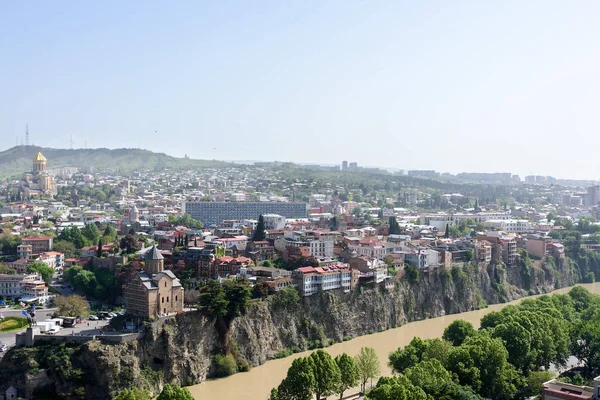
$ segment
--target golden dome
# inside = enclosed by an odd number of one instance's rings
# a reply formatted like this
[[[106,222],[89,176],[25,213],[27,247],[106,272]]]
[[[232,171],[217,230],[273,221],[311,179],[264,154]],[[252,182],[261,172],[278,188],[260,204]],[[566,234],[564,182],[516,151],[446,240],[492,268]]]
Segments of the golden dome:
[[[41,152],[38,152],[36,156],[33,161],[35,162],[36,161],[47,161],[45,157],[43,156]]]

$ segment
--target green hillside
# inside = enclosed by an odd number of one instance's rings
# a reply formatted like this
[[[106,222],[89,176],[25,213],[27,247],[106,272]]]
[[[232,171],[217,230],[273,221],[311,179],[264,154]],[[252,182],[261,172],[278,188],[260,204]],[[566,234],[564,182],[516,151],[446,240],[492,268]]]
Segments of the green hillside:
[[[30,171],[32,167],[32,161],[37,152],[41,152],[48,160],[48,169],[64,167],[78,167],[91,166],[97,169],[113,169],[125,174],[144,168],[152,170],[166,168],[191,167],[224,166],[228,163],[217,161],[198,160],[178,158],[161,153],[155,153],[147,150],[135,149],[73,149],[75,150],[46,148],[34,146],[16,146],[0,153],[0,177],[7,177],[20,176],[23,172]]]

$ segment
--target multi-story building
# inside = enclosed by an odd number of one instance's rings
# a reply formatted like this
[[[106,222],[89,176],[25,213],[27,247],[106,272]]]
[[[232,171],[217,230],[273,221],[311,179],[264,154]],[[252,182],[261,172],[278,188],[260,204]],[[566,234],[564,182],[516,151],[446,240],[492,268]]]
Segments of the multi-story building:
[[[356,240],[348,240],[348,248],[350,251],[354,251],[360,256],[372,257],[374,258],[381,259],[385,258],[387,252],[387,248],[384,243],[380,241],[375,237],[369,237]]]
[[[600,202],[600,185],[596,185],[588,188],[587,191],[586,206],[590,207],[598,205]]]
[[[241,237],[223,238],[215,239],[214,241],[218,243],[222,244],[225,249],[229,249],[234,247],[238,245],[246,245],[248,241],[248,237],[244,236],[239,236]]]
[[[38,236],[34,237],[26,237],[22,239],[22,244],[27,245],[32,245],[32,254],[39,254],[43,252],[47,252],[52,250],[53,242],[53,238],[50,236]]]
[[[293,231],[284,231],[284,236],[275,240],[274,245],[275,249],[284,255],[284,259],[289,259],[293,255],[312,256],[318,258],[325,258],[332,257],[335,239],[340,232],[312,230],[314,231]],[[300,248],[300,253],[296,250]]]
[[[495,229],[510,233],[524,233],[532,230],[532,226],[530,221],[526,220],[510,219],[506,219],[504,220],[488,220],[483,222],[483,225],[488,228]]]
[[[507,266],[515,266],[517,259],[517,238],[515,234],[510,235],[505,232],[490,231],[485,235],[480,236],[476,239],[487,241],[492,244],[492,261],[498,261],[502,260]]]
[[[300,291],[305,296],[309,296],[320,290],[324,291],[328,290],[339,289],[348,290],[352,289],[352,272],[347,265],[339,265],[327,267],[305,267],[299,268],[293,272],[292,276]]]
[[[475,248],[476,253],[474,257],[476,261],[485,263],[490,264],[492,260],[492,245],[489,241],[483,240],[477,240]]]
[[[428,260],[428,253],[423,250],[416,250],[412,251],[400,252],[404,257],[404,261],[415,268],[424,269],[429,267]]]
[[[44,252],[39,255],[35,260],[35,261],[44,263],[55,270],[59,274],[63,271],[64,267],[65,260],[64,258],[64,254],[59,252]]]
[[[23,301],[34,301],[44,303],[48,302],[48,289],[41,277],[41,275],[36,273],[32,274],[16,274],[10,275],[4,274],[0,274],[0,298],[15,300],[20,299]]]
[[[286,223],[286,218],[283,216],[276,214],[265,214],[264,213],[263,218],[265,225],[265,229],[282,229],[285,227]]]
[[[246,244],[245,256],[250,258],[256,262],[267,260],[275,259],[275,251],[274,247],[267,241],[251,241]]]
[[[18,246],[17,247],[17,253],[18,257],[27,260],[32,256],[33,252],[33,246],[28,244],[22,244]]]
[[[376,283],[382,282],[389,277],[387,270],[387,265],[382,261],[375,258],[362,256],[358,256],[349,260],[349,264],[352,271],[356,273],[355,279],[357,283],[359,276],[364,279],[371,280]]]
[[[164,315],[181,312],[183,311],[184,290],[178,278],[169,270],[164,271],[164,258],[155,246],[146,254],[144,260],[144,270],[136,274],[126,287],[125,292],[125,297],[126,309],[129,314],[146,318],[155,317],[160,314]]]
[[[450,224],[453,225],[459,223],[460,221],[469,219],[479,223],[492,220],[511,220],[511,215],[509,211],[507,212],[481,212],[472,214],[466,213],[446,214],[448,213],[421,214],[420,221],[421,225],[425,225],[437,227],[440,230],[445,229],[446,224]]]
[[[198,220],[208,226],[219,224],[222,220],[228,220],[255,219],[264,214],[278,214],[287,218],[307,218],[307,203],[301,202],[184,202],[182,206],[183,212],[190,215],[193,219]]]

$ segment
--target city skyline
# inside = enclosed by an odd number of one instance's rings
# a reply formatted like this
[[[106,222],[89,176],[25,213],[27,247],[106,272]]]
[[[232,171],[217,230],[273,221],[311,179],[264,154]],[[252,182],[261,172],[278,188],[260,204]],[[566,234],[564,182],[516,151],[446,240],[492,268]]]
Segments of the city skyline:
[[[282,161],[335,165],[348,158],[362,165],[404,169],[430,169],[449,173],[509,171],[519,175],[547,175],[563,178],[598,180],[594,158],[581,156],[582,148],[600,146],[599,121],[595,111],[600,85],[596,72],[600,66],[594,39],[599,32],[594,19],[600,5],[553,2],[540,4],[511,1],[500,4],[422,2],[417,5],[401,2],[380,2],[375,5],[359,2],[317,2],[199,4],[184,2],[169,6],[153,1],[144,3],[60,4],[37,3],[36,8],[17,3],[3,6],[0,42],[6,56],[0,72],[6,79],[0,104],[0,135],[3,149],[19,143],[28,122],[32,144],[56,148],[79,148],[139,148],[198,159]]]

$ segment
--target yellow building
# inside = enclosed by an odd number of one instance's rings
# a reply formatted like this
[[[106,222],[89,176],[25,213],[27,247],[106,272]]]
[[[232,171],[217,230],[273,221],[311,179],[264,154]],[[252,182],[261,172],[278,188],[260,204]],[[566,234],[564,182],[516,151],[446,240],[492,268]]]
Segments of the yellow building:
[[[164,259],[156,247],[155,245],[146,255],[144,262],[144,271],[138,273],[127,286],[124,291],[126,310],[128,314],[148,318],[176,313],[183,311],[184,290],[178,278],[169,270],[164,271]]]
[[[47,171],[47,160],[39,151],[33,160],[33,171],[24,174],[21,183],[21,194],[24,199],[34,196],[52,196],[56,194],[56,185],[52,176]]]

